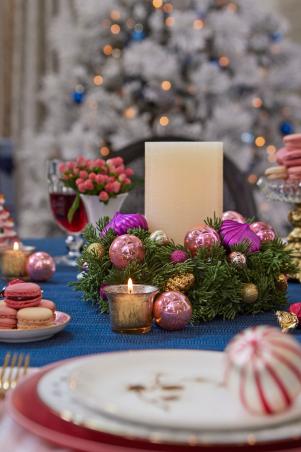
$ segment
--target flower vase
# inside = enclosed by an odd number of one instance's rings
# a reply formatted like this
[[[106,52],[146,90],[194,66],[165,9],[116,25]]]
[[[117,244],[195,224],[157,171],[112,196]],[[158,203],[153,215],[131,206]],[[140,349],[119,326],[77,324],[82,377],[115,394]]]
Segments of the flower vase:
[[[81,194],[80,196],[84,204],[88,218],[89,222],[95,227],[100,218],[104,216],[113,217],[115,213],[121,209],[121,207],[128,195],[128,193],[122,193],[111,199],[105,204],[99,200],[98,196],[94,195],[85,195]]]

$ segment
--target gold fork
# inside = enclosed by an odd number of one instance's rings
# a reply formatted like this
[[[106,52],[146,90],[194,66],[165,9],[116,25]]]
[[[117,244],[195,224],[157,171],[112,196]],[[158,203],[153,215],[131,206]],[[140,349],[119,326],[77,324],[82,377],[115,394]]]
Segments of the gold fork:
[[[8,390],[15,388],[21,376],[25,376],[27,372],[30,360],[30,356],[28,353],[25,357],[24,353],[14,353],[12,356],[9,351],[5,356],[2,368],[0,372],[0,400],[4,399],[6,394]]]

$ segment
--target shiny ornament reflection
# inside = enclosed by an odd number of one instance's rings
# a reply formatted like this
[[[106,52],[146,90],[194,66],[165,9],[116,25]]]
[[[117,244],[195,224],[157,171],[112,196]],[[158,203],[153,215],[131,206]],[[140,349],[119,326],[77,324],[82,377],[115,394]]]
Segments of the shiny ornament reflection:
[[[27,263],[27,271],[30,278],[35,281],[46,281],[51,278],[54,273],[56,269],[55,263],[53,258],[49,254],[45,252],[36,252],[29,257]]]
[[[214,245],[220,243],[220,239],[218,233],[214,229],[207,226],[200,226],[187,232],[184,241],[184,245],[187,250],[189,250],[194,256],[197,252],[199,248],[210,248]]]
[[[139,262],[143,262],[145,254],[144,246],[141,240],[137,237],[133,235],[126,234],[118,237],[114,239],[109,249],[109,256],[112,263],[116,268],[121,269],[125,269],[129,263],[135,261]]]
[[[175,291],[167,291],[169,292],[164,292],[157,297],[154,303],[153,313],[156,323],[162,328],[168,330],[179,330],[185,328],[185,327],[191,319],[192,313],[192,307],[190,302],[188,298],[183,294],[179,292]]]

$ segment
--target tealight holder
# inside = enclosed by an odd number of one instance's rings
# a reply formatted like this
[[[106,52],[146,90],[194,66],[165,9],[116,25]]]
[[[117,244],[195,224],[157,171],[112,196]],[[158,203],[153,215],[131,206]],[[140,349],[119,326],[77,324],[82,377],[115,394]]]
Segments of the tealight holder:
[[[152,315],[154,298],[158,292],[158,288],[150,285],[135,284],[129,285],[113,285],[107,286],[103,289],[108,298],[110,314],[111,327],[113,331],[121,333],[143,334],[149,332],[152,326],[153,313]]]
[[[14,243],[12,248],[8,248],[3,251],[1,264],[2,270],[2,275],[7,279],[12,279],[26,276],[26,270],[27,254],[23,251],[19,242],[14,242]]]

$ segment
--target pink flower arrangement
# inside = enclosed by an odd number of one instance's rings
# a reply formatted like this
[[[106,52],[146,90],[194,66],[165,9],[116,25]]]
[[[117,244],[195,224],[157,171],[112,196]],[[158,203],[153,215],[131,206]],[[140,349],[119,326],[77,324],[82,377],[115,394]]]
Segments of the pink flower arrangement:
[[[99,158],[94,160],[87,159],[80,155],[75,161],[62,162],[59,168],[63,182],[66,186],[71,188],[78,193],[86,195],[98,195],[100,202],[107,203],[111,197],[115,197],[121,193],[125,193],[131,190],[133,186],[132,178],[134,171],[130,168],[126,168],[122,157],[114,157],[105,161]]]

